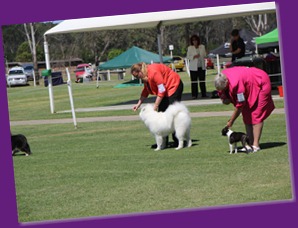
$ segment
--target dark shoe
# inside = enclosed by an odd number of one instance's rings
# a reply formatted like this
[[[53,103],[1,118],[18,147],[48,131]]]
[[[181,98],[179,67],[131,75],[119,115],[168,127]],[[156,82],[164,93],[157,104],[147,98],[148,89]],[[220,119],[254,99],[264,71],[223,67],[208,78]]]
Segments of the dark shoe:
[[[157,148],[157,144],[153,144],[152,146],[151,144],[151,149],[156,149]]]

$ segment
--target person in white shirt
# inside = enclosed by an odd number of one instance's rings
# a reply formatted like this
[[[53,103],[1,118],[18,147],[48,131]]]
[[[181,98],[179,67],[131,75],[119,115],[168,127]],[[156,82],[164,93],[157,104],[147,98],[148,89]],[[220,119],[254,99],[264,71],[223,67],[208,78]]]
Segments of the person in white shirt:
[[[192,35],[190,39],[191,44],[188,48],[187,55],[188,60],[189,58],[189,65],[191,80],[191,86],[192,98],[197,100],[198,96],[198,80],[200,81],[199,86],[200,84],[201,97],[203,98],[207,97],[206,90],[206,69],[205,64],[206,50],[204,45],[200,43],[200,38],[196,35]]]

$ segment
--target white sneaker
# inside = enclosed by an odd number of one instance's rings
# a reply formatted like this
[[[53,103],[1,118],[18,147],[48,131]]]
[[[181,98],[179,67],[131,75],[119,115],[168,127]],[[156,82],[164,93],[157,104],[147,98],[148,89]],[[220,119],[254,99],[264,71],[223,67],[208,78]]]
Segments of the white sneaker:
[[[253,153],[257,152],[261,150],[260,147],[252,146],[253,150]]]
[[[251,147],[250,146],[246,146],[244,147],[238,151],[245,152],[252,152],[253,151]]]

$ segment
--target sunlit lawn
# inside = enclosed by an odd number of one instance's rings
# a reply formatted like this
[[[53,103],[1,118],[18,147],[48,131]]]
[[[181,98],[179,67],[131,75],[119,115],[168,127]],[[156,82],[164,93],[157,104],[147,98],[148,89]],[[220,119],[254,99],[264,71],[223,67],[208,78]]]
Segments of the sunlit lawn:
[[[272,115],[266,123],[262,139],[262,151],[254,154],[241,153],[230,155],[226,138],[220,135],[220,131],[226,122],[226,117],[192,118],[193,124],[191,134],[195,146],[177,151],[172,148],[159,152],[154,152],[150,147],[155,141],[141,121],[127,122],[82,123],[78,129],[74,130],[72,124],[55,125],[23,126],[12,127],[12,132],[21,132],[27,136],[33,152],[31,156],[27,157],[20,155],[14,157],[15,176],[19,218],[20,222],[71,218],[163,210],[247,203],[291,199],[290,171],[288,157],[288,148],[284,115]],[[244,132],[242,121],[238,121],[233,128]]]
[[[143,86],[138,86],[123,88],[114,88],[115,85],[131,80],[128,73],[124,81],[117,80],[116,75],[112,75],[112,81],[101,81],[98,90],[96,87],[96,82],[81,84],[73,83],[73,93],[75,108],[85,108],[124,104],[134,104],[139,97],[142,87]],[[31,86],[8,88],[8,94],[10,117],[10,121],[24,120],[71,118],[71,113],[59,113],[51,114],[50,111],[48,89],[42,85],[35,87],[34,88],[31,82]],[[55,111],[58,112],[70,110],[70,106],[67,85],[53,86],[55,106]],[[118,111],[103,111],[76,113],[76,117],[112,116],[117,115],[136,115],[130,110],[122,110]],[[189,108],[191,112],[214,111],[232,110],[232,106],[214,105],[205,105],[203,106],[194,106]],[[186,72],[179,73],[184,83],[184,98],[190,98],[190,82]],[[215,70],[208,70],[207,79],[207,90],[210,92],[214,90],[213,83],[213,79],[215,74]],[[283,107],[283,100],[276,101],[276,107]]]
[[[226,138],[220,135],[220,131],[227,121],[227,117],[217,117],[193,118],[191,134],[195,146],[178,151],[171,148],[155,153],[150,147],[155,141],[141,121],[80,123],[79,128],[75,130],[72,124],[17,126],[11,126],[12,133],[24,133],[29,141],[33,154],[27,158],[21,154],[13,158],[14,163],[19,219],[22,222],[82,217],[189,208],[291,199],[290,166],[289,168],[285,115],[272,115],[265,124],[260,152],[253,154],[241,153],[230,155]],[[71,118],[70,114],[50,114],[48,92],[47,88],[40,86],[35,88],[31,85],[26,87],[8,88],[10,121],[61,118]],[[84,84],[73,84],[73,91],[76,108],[84,108],[133,103],[138,99],[142,87],[131,87],[119,89],[112,88],[122,82],[113,77],[111,82],[102,81],[98,90],[95,82]],[[66,84],[54,87],[55,111],[70,110]],[[124,115],[138,115],[129,110],[77,113],[78,117]],[[219,111],[233,110],[233,106],[216,105],[189,106],[190,112]],[[185,71],[181,76],[185,84],[184,95],[190,93],[190,83]],[[213,90],[213,73],[208,71],[207,86],[209,92]],[[233,128],[239,131],[245,131],[240,118]],[[283,99],[275,102],[278,108],[284,108]]]

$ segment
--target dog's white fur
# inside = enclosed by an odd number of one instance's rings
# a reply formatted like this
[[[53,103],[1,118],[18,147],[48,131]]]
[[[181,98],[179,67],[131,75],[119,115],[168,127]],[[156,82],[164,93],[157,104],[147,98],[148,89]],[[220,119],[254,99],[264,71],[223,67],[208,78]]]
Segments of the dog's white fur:
[[[188,110],[185,105],[179,102],[175,102],[175,103],[169,106],[165,112],[160,112],[154,111],[153,105],[149,104],[142,108],[140,114],[139,114],[141,119],[155,137],[156,142],[157,146],[156,151],[166,148],[166,137],[171,133],[175,132],[176,136],[179,141],[179,144],[176,150],[183,148],[183,144],[184,138],[187,142],[187,146],[191,148],[192,142],[190,136],[191,119]]]
[[[230,144],[230,136],[233,132],[233,131],[229,129],[227,133],[228,140],[229,142],[230,154],[232,154],[235,149],[235,153],[237,153],[238,152],[237,147],[237,142],[233,143],[235,144]]]

